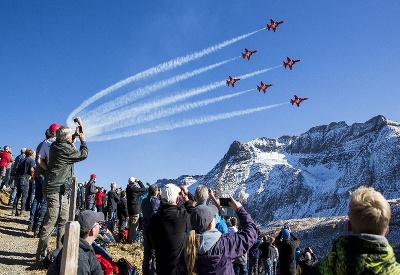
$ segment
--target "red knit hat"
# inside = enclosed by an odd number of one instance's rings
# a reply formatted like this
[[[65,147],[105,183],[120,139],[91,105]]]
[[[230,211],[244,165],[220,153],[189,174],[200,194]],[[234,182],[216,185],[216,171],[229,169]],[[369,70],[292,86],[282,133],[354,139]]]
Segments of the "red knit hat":
[[[91,174],[91,178],[96,178],[96,174]]]

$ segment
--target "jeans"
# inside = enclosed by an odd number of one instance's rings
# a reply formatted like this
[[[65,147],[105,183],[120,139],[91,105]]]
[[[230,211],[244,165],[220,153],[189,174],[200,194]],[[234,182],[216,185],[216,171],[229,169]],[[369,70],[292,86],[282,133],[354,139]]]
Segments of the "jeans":
[[[272,262],[270,258],[262,258],[263,263],[265,272],[265,275],[272,275]]]
[[[47,203],[43,196],[42,191],[42,185],[44,181],[44,177],[42,176],[40,177],[35,177],[35,196],[31,207],[29,223],[38,225],[38,226],[42,224],[47,210]]]
[[[136,237],[136,233],[138,225],[139,218],[139,214],[134,214],[136,215],[129,215],[128,231],[129,233],[128,242],[130,243],[135,241]]]
[[[92,210],[93,212],[94,208],[94,203],[92,202],[88,202],[90,203],[86,203],[86,210]]]
[[[69,213],[69,201],[66,195],[58,193],[52,194],[43,194],[48,206],[46,215],[42,230],[40,236],[38,245],[36,253],[36,260],[37,262],[41,260],[46,256],[46,252],[50,241],[51,235],[56,225],[58,230],[56,243],[57,245],[57,249],[62,249],[62,244],[61,240],[65,232],[65,225],[67,221]]]
[[[233,263],[234,271],[235,275],[246,275],[248,274],[247,263],[240,264],[236,263]]]
[[[18,176],[17,182],[16,195],[16,196],[13,203],[13,207],[16,211],[20,197],[21,199],[21,210],[24,211],[26,210],[26,205],[28,196],[29,182],[29,175],[24,175],[22,176]]]
[[[143,230],[143,248],[144,246],[143,254],[142,271],[143,275],[152,275],[156,274],[155,272],[156,266],[156,262],[154,249],[152,249],[150,242],[149,236],[147,234],[146,230]]]
[[[116,212],[115,211],[111,211],[108,213],[109,217],[107,225],[107,227],[110,231],[112,233],[114,232],[116,216]]]
[[[249,257],[248,262],[249,275],[258,275],[258,259],[250,259]]]

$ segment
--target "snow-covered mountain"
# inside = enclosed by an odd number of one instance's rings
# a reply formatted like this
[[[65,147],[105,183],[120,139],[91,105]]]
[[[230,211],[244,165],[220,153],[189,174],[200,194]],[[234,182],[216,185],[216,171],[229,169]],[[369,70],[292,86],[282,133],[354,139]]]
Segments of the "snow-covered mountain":
[[[274,221],[312,217],[342,216],[347,214],[347,208],[349,192],[361,185],[371,186],[383,193],[387,199],[400,198],[400,123],[389,120],[382,116],[377,116],[364,123],[356,123],[350,126],[343,122],[334,122],[328,125],[317,126],[298,136],[284,136],[277,139],[267,138],[259,138],[245,143],[234,141],[225,155],[209,173],[200,178],[189,189],[193,192],[198,184],[203,184],[214,189],[217,196],[222,197],[233,195],[236,199],[240,193],[248,193],[247,203],[244,204],[258,224],[265,226]]]

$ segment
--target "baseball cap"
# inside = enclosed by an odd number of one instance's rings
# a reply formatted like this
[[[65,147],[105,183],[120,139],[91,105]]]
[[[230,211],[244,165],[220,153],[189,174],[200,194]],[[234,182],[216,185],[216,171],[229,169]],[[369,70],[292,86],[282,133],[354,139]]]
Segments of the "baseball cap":
[[[59,125],[55,123],[54,123],[50,125],[49,130],[51,133],[57,132],[56,131],[59,127],[60,129],[60,125]]]
[[[205,232],[212,221],[215,215],[217,214],[218,210],[215,206],[199,205],[192,211],[190,221],[191,219],[191,225],[193,230],[200,234]]]
[[[134,177],[130,177],[128,180],[128,182],[135,182],[136,178]]]
[[[80,231],[84,233],[86,233],[90,231],[97,222],[104,221],[104,214],[101,212],[95,212],[90,210],[86,210],[79,213],[77,220],[79,222],[80,226]]]
[[[96,178],[96,174],[91,174],[91,178]]]

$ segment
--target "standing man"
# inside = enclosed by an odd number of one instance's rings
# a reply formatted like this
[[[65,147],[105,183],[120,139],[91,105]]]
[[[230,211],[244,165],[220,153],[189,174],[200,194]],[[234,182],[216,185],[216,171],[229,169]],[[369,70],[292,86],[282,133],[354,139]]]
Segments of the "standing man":
[[[34,177],[35,162],[33,158],[34,156],[34,151],[31,149],[27,149],[25,153],[26,156],[19,165],[17,169],[17,191],[13,206],[13,212],[16,216],[20,215],[25,216],[26,211],[26,205],[28,198],[29,180]],[[17,209],[19,198],[21,198],[21,212],[18,212]]]
[[[37,249],[36,256],[36,262],[40,264],[41,260],[45,257],[46,252],[54,227],[58,225],[57,240],[57,248],[61,249],[62,245],[61,239],[65,231],[65,225],[68,218],[69,204],[68,195],[71,191],[74,163],[86,159],[88,155],[88,149],[86,144],[84,135],[77,126],[74,136],[78,137],[80,141],[80,149],[77,150],[73,142],[73,133],[71,128],[64,126],[56,130],[56,140],[52,145],[50,150],[48,168],[46,172],[46,178],[43,184],[43,194],[47,202],[47,212]]]
[[[185,241],[187,237],[187,230],[191,227],[190,218],[190,214],[193,209],[192,203],[184,203],[185,207],[179,207],[181,189],[174,184],[171,183],[166,185],[162,193],[162,200],[159,210],[151,218],[147,228],[151,243],[155,251],[156,259],[156,271],[157,275],[168,275],[176,273],[176,266],[178,262],[180,254],[183,249]],[[188,202],[189,198],[186,196],[182,198]]]
[[[281,275],[296,275],[296,268],[295,251],[297,247],[299,247],[300,243],[299,239],[291,232],[289,226],[284,226],[283,228],[275,240],[275,242],[279,252],[279,270]]]
[[[10,151],[10,147],[7,145],[5,145],[2,152],[0,154],[0,179],[1,189],[3,189],[3,181],[5,178],[6,172],[8,165],[8,164],[12,162],[11,159],[9,152]]]
[[[148,196],[142,201],[141,205],[143,216],[143,247],[144,245],[143,254],[143,260],[142,269],[143,275],[155,274],[155,258],[154,251],[152,248],[149,237],[147,232],[147,228],[151,217],[156,213],[160,205],[160,199],[158,189],[158,185],[153,184],[148,187]]]
[[[87,184],[86,187],[85,193],[86,199],[85,197],[86,205],[86,210],[90,210],[94,211],[95,203],[96,188],[95,184],[96,180],[96,174],[91,174],[90,179]]]
[[[17,174],[16,172],[19,165],[25,157],[26,148],[22,148],[21,150],[21,154],[16,157],[12,167],[11,175],[14,179],[14,183],[12,187],[12,191],[10,195],[9,201],[9,205],[13,205],[17,190],[16,184],[17,178]]]
[[[136,232],[138,224],[139,219],[140,207],[140,196],[144,194],[146,191],[145,187],[142,182],[138,179],[131,176],[128,180],[128,184],[126,188],[127,202],[129,218],[128,229],[129,235],[128,239],[128,243],[131,243],[135,241]],[[136,183],[140,185],[137,187]]]

